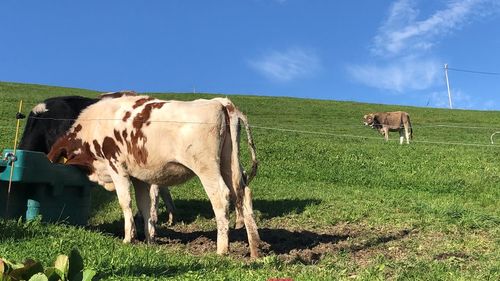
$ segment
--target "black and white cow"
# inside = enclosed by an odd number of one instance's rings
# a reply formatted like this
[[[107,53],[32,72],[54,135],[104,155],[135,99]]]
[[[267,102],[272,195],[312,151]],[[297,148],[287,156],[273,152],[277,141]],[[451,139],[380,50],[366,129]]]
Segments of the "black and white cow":
[[[58,138],[65,134],[73,124],[81,111],[90,105],[95,103],[100,100],[78,96],[63,96],[57,97],[49,98],[38,104],[33,108],[28,117],[22,138],[19,144],[18,148],[23,150],[38,151],[47,154],[52,146]]]
[[[38,104],[33,108],[28,117],[27,122],[18,149],[42,152],[48,154],[53,144],[69,130],[82,111],[89,106],[103,99],[116,98],[123,96],[134,96],[137,94],[132,91],[121,91],[119,92],[111,92],[102,94],[97,98],[91,98],[79,96],[62,96],[49,98]],[[168,223],[173,224],[174,215],[173,215],[175,207],[168,188],[166,187],[159,188],[160,194],[166,205],[168,216]]]

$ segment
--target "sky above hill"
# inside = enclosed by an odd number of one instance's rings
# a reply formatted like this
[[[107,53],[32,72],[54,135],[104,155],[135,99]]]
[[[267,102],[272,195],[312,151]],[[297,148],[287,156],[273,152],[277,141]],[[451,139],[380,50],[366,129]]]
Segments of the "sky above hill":
[[[448,107],[448,95],[443,64],[448,64],[453,107],[465,109],[500,110],[500,0],[336,0],[242,0],[194,1],[190,0],[154,1],[95,0],[77,1],[2,0],[0,4],[0,81],[22,82],[73,87],[104,91],[127,89],[143,92],[199,92],[283,96],[436,107]]]

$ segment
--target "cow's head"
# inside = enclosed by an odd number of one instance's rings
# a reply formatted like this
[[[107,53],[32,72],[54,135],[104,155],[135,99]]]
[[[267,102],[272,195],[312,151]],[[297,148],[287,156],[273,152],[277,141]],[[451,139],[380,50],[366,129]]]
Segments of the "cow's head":
[[[89,143],[82,141],[78,136],[78,132],[82,129],[82,125],[78,124],[66,134],[57,140],[52,147],[47,156],[50,161],[54,163],[60,163],[64,162],[66,164],[76,166],[88,174],[90,174],[94,172],[93,162],[97,159],[91,150]]]
[[[369,126],[373,127],[375,122],[375,115],[373,113],[369,113],[371,114],[364,115],[363,120],[363,122],[365,126]]]

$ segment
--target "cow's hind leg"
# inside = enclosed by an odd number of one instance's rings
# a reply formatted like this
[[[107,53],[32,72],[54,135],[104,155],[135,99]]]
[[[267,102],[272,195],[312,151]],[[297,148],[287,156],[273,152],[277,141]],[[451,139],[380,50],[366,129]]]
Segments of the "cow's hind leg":
[[[157,207],[158,189],[158,185],[151,185],[135,178],[131,178],[135,189],[135,193],[137,206],[141,214],[144,219],[144,230],[145,238],[147,243],[153,243],[156,232],[155,229],[157,221]]]
[[[237,185],[232,182],[232,173],[230,163],[230,158],[228,159],[223,157],[221,172],[226,184],[229,187],[230,191],[231,200],[234,204],[236,217],[235,224],[235,229],[240,229],[245,226],[244,222],[243,209],[243,190]],[[228,162],[229,164],[224,165]],[[229,161],[225,161],[226,159]]]
[[[167,223],[169,226],[174,224],[174,218],[175,206],[172,199],[169,189],[167,186],[162,186],[159,188],[160,196],[163,200],[165,204],[168,215],[168,221]]]
[[[130,181],[128,177],[129,176],[112,173],[111,175],[113,182],[115,186],[116,192],[120,206],[122,210],[124,218],[124,243],[129,243],[136,238],[136,231],[134,222],[133,217],[131,205],[130,186]]]
[[[215,176],[211,174],[206,176],[199,176],[203,186],[210,200],[215,215],[217,226],[217,253],[222,255],[227,253],[229,250],[229,236],[228,238],[229,222],[228,216],[229,206],[230,192],[221,175]]]
[[[251,191],[249,187],[245,185],[241,177],[238,177],[241,182],[234,182],[230,184],[231,188],[231,197],[233,202],[235,206],[236,216],[236,223],[235,228],[239,229],[245,226],[248,238],[250,250],[250,254],[252,258],[258,257],[258,250],[260,243],[260,239],[257,226],[255,222],[253,211],[252,200],[252,196]],[[226,173],[223,172],[224,179],[228,182],[231,182],[231,175],[227,173],[227,170],[223,169]]]
[[[400,145],[402,145],[404,141],[404,131],[401,127],[399,131],[400,137]]]
[[[405,135],[407,144],[409,144],[410,135],[409,134],[409,129],[407,124],[405,124],[404,127]]]
[[[257,258],[259,255],[258,251],[260,244],[260,239],[257,226],[255,222],[253,211],[252,200],[252,195],[251,190],[248,186],[242,185],[244,187],[243,208],[243,213],[245,226],[247,233],[249,244],[251,258]]]

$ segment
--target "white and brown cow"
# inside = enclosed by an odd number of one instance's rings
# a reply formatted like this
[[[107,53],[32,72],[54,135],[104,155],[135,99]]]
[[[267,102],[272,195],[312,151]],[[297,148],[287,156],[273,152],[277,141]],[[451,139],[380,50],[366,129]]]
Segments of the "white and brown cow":
[[[408,113],[401,111],[394,112],[383,112],[371,113],[363,116],[363,124],[369,126],[379,131],[384,137],[386,141],[388,141],[389,131],[398,131],[400,134],[400,144],[404,144],[403,143],[405,137],[407,144],[409,144],[409,140],[413,138],[413,131],[409,115]]]
[[[134,185],[138,207],[145,220],[145,232],[147,242],[153,240],[155,234],[157,185],[168,186],[182,183],[194,176],[198,176],[211,202],[217,222],[217,253],[226,254],[229,248],[228,233],[229,228],[228,211],[231,196],[235,203],[237,217],[244,222],[248,237],[251,257],[257,257],[260,240],[253,214],[251,194],[248,183],[255,174],[257,166],[254,147],[246,118],[229,99],[196,100],[189,102],[159,100],[148,96],[137,96],[102,100],[86,108],[66,135],[55,143],[48,156],[51,161],[56,162],[62,157],[67,158],[67,164],[78,166],[89,174],[89,178],[108,188],[114,186],[124,215],[125,225],[125,233],[124,242],[130,242],[136,236],[131,207],[130,183]],[[239,127],[240,121],[245,125],[251,150],[253,165],[248,177],[244,174],[239,159]]]
[[[18,147],[19,149],[42,152],[47,154],[54,143],[69,130],[83,109],[97,102],[101,99],[114,98],[125,96],[137,96],[137,93],[133,91],[121,91],[117,92],[109,92],[101,94],[98,98],[91,98],[79,96],[65,96],[49,98],[38,104],[33,108],[28,117],[20,143]],[[168,187],[159,187],[160,197],[164,200],[168,216],[168,225],[173,224],[175,207]]]

